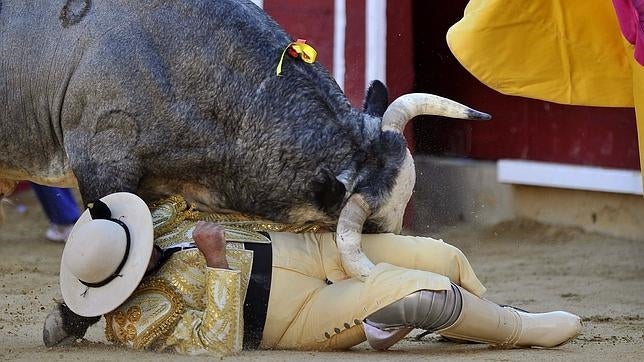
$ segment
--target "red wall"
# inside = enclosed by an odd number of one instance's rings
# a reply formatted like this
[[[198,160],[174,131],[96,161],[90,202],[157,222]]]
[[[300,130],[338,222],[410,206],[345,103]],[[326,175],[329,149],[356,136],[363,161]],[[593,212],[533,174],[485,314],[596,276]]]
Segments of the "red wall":
[[[318,51],[320,62],[333,74],[334,2],[334,0],[303,1],[289,0],[264,0],[264,9],[294,38],[301,37],[307,39]],[[412,0],[388,1],[387,36],[387,84],[392,99],[413,90],[414,70],[413,45],[413,31],[411,22]],[[365,0],[351,0],[346,2],[345,66],[345,93],[354,106],[361,108],[365,92]]]
[[[415,1],[414,6],[415,63],[417,91],[425,91],[452,98],[493,115],[493,121],[475,123],[462,121],[419,119],[414,124],[417,148],[420,152],[488,160],[511,158],[632,169],[639,169],[639,161],[634,110],[630,109],[570,106],[519,97],[505,96],[481,84],[464,69],[451,54],[445,42],[445,33],[450,26],[460,19],[467,1],[455,0],[450,2]]]
[[[318,52],[318,61],[333,75],[334,27],[334,0],[303,1],[291,0],[264,0],[264,10],[271,16],[294,38],[305,38]],[[350,0],[346,5],[345,66],[345,93],[355,107],[361,107],[365,91],[364,71],[365,67],[365,0]]]
[[[366,41],[365,35],[366,31],[365,14],[365,0],[351,0],[346,2],[345,62],[345,93],[353,105],[358,108],[362,107],[365,91],[365,47]]]
[[[392,99],[406,93],[412,92],[414,87],[414,36],[412,22],[411,23],[413,9],[412,0],[389,0],[387,6],[387,84]]]
[[[390,101],[404,94],[409,93],[414,91],[414,65],[415,61],[414,56],[414,34],[411,20],[412,18],[413,5],[413,0],[400,0],[396,1],[390,0],[387,4],[387,84],[389,91]],[[410,125],[405,129],[405,136],[408,146],[412,153],[416,153],[416,145],[413,127],[410,121]]]

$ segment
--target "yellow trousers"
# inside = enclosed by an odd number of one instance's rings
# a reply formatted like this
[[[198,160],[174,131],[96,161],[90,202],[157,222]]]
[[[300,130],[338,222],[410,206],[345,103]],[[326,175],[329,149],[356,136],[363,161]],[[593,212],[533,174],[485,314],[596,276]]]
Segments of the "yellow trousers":
[[[349,278],[342,267],[335,240],[335,233],[308,234],[270,233],[273,244],[273,261],[271,290],[266,322],[261,347],[266,348],[309,350],[344,349],[360,343],[366,339],[361,324],[368,315],[418,290],[447,290],[452,281],[479,297],[486,290],[474,273],[467,259],[459,249],[436,239],[389,234],[363,235],[363,251],[377,265],[365,283]]]

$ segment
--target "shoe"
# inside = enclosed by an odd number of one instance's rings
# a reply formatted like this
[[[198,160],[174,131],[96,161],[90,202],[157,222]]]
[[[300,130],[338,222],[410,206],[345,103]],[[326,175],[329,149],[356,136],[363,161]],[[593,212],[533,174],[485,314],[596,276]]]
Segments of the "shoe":
[[[49,240],[55,242],[65,242],[67,238],[73,227],[73,225],[62,225],[51,223],[46,231],[45,236]]]

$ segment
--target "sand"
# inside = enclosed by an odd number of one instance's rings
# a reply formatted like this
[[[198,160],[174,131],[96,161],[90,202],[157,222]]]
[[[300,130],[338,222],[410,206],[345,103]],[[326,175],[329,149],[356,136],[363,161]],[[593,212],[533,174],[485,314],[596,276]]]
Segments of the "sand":
[[[449,228],[434,237],[440,237],[462,249],[469,258],[480,278],[488,288],[487,299],[533,311],[563,309],[581,315],[584,321],[583,334],[569,344],[553,349],[526,349],[502,350],[478,344],[457,344],[441,341],[437,335],[429,335],[420,340],[413,338],[422,331],[414,331],[410,336],[387,352],[373,352],[366,343],[344,352],[245,351],[241,355],[225,358],[230,361],[243,360],[284,361],[289,360],[329,361],[334,360],[431,360],[452,361],[477,359],[498,361],[531,360],[565,361],[644,360],[644,241],[632,241],[585,233],[575,229],[548,226],[525,220],[515,220],[492,226],[480,227],[464,225]],[[32,193],[28,191],[12,196],[13,205],[4,204],[5,220],[0,226],[0,339],[0,360],[118,361],[123,360],[152,361],[200,361],[207,357],[186,357],[168,353],[137,352],[108,345],[103,335],[103,321],[91,328],[85,339],[68,346],[48,349],[42,343],[42,322],[53,304],[52,299],[61,297],[58,286],[58,267],[63,245],[47,241],[44,237],[47,221]]]

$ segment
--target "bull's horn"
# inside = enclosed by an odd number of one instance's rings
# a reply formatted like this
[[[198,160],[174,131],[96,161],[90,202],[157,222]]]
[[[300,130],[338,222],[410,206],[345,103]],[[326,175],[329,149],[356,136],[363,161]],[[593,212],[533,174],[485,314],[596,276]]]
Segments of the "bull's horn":
[[[351,276],[364,281],[369,275],[374,265],[366,256],[363,252],[361,246],[362,229],[365,221],[371,213],[370,207],[360,194],[353,194],[349,199],[347,203],[341,211],[337,227],[337,245],[345,271]]]
[[[381,127],[383,131],[393,131],[402,133],[408,121],[419,115],[435,115],[456,118],[476,120],[487,120],[492,117],[488,114],[477,111],[457,102],[436,95],[421,93],[411,93],[400,97],[390,104],[383,116]]]

